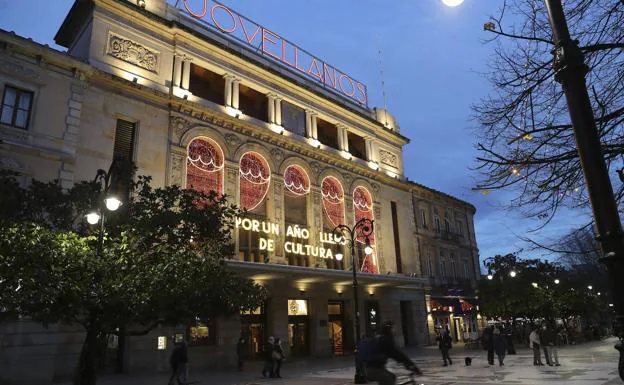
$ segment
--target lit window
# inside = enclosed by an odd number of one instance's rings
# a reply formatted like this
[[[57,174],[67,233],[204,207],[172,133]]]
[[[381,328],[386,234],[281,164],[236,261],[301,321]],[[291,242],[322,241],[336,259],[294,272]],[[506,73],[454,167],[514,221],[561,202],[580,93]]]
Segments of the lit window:
[[[33,98],[33,93],[28,91],[21,90],[10,86],[5,86],[0,117],[0,123],[24,129],[28,127]]]

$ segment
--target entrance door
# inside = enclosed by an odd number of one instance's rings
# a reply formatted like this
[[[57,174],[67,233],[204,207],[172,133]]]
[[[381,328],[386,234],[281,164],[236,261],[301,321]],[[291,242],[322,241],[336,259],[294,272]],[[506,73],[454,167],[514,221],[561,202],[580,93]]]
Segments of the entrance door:
[[[267,340],[267,336],[265,334],[265,325],[266,315],[265,306],[261,306],[253,311],[241,312],[240,318],[241,322],[241,335],[246,341],[248,357],[256,359],[262,358],[262,354],[263,344],[265,344]]]
[[[400,303],[401,317],[402,331],[404,342],[404,346],[410,346],[410,341],[409,337],[410,333],[410,329],[412,326],[410,310],[411,310],[411,301],[401,301]]]
[[[335,355],[344,355],[343,327],[344,321],[344,306],[342,301],[329,301],[328,306],[328,327],[329,337],[332,348],[332,353]]]
[[[308,355],[309,351],[308,340],[308,316],[289,316],[288,333],[290,351],[292,356],[303,356]]]

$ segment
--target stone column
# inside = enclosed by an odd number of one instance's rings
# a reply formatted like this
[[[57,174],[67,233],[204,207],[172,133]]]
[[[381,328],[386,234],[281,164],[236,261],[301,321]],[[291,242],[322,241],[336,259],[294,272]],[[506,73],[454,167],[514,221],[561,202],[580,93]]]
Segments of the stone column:
[[[342,124],[337,124],[336,126],[337,130],[338,148],[339,150],[344,151],[349,151],[347,150],[349,149],[345,150],[345,138],[344,131],[345,133],[345,128]]]
[[[233,106],[232,101],[232,89],[233,79],[232,75],[228,74],[225,74],[224,77],[225,81],[224,96],[224,102],[225,106]]]
[[[267,333],[267,337],[272,336],[280,338],[284,346],[288,346],[288,297],[283,296],[280,294],[289,292],[284,288],[279,287],[279,282],[275,282],[275,284],[271,285],[271,298],[269,298],[268,303],[267,325],[265,325]]]
[[[379,273],[383,274],[387,271],[386,268],[385,261],[382,250],[383,250],[382,233],[381,229],[383,225],[382,217],[381,212],[382,214],[380,202],[374,202],[374,209],[375,221],[374,225],[375,245],[375,251],[377,259]]]
[[[366,150],[366,155],[367,161],[376,161],[376,157],[374,156],[373,147],[373,138],[371,137],[367,137],[365,138]]]
[[[306,131],[306,137],[309,138],[313,138],[312,118],[312,112],[309,110],[305,110],[305,117],[306,121],[305,125]]]
[[[317,120],[317,115],[316,113],[312,113],[311,118],[312,133],[312,137],[315,139],[318,139]]]
[[[309,244],[321,246],[319,236],[319,232],[323,231],[322,221],[323,217],[322,198],[320,188],[316,187],[312,187],[308,200],[308,226],[310,230],[310,235]],[[318,262],[323,268],[325,265],[321,258],[316,259],[312,256],[309,256],[309,266],[315,266]]]
[[[269,199],[269,204],[272,200],[272,207],[268,207],[269,211],[268,220],[279,224],[279,236],[271,235],[271,237],[275,242],[275,251],[269,254],[272,263],[280,263],[284,264],[286,263],[283,246],[285,237],[284,197],[284,181],[282,176],[274,174],[272,177],[272,191],[270,188],[269,192],[273,191],[273,199]]]
[[[183,61],[183,69],[182,84],[182,88],[189,91],[190,77],[191,60],[187,58]]]
[[[276,112],[275,105],[275,95],[271,94],[267,94],[268,104],[268,122],[271,123],[275,123],[275,116]]]
[[[328,327],[328,302],[324,292],[319,293],[315,292],[313,298],[308,299],[309,307],[308,311],[309,317],[310,355],[313,357],[330,357],[332,353],[329,340]]]
[[[224,181],[224,193],[230,198],[229,202],[240,206],[239,181],[239,167],[237,163],[225,160]],[[232,236],[235,246],[235,260],[239,260],[239,242],[238,229],[234,228],[232,231]]]
[[[182,82],[182,77],[183,57],[181,56],[175,55],[174,58],[174,71],[173,86],[178,87],[180,87]]]
[[[232,86],[232,107],[236,109],[239,109],[239,95],[240,83],[240,79],[235,78],[233,81]]]
[[[274,123],[280,126],[282,125],[282,107],[281,109],[282,98],[280,97],[276,97],[275,100],[275,119]]]

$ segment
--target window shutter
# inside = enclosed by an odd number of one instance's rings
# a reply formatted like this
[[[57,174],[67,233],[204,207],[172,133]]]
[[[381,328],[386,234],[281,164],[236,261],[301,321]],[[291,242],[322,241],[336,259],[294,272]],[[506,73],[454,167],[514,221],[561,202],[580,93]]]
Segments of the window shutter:
[[[113,159],[120,159],[129,162],[133,162],[134,150],[134,142],[136,130],[136,123],[120,119],[118,119],[117,124],[114,143]]]

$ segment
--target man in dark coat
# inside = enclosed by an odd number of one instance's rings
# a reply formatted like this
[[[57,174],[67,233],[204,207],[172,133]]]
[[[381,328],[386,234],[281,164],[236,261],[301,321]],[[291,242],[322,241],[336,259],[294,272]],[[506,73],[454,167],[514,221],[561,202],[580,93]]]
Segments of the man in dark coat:
[[[170,358],[170,365],[172,369],[172,373],[169,380],[169,385],[173,385],[175,380],[180,385],[186,384],[187,380],[188,349],[185,341],[176,344]]]
[[[487,357],[489,365],[494,365],[494,354],[493,331],[493,327],[489,326],[484,329],[482,336],[482,341],[484,350],[487,350]]]
[[[275,378],[274,371],[274,361],[273,357],[275,339],[272,335],[268,340],[268,342],[264,348],[264,362],[265,360],[264,366],[262,372],[263,377],[267,377],[267,373],[271,378]]]
[[[439,348],[441,352],[443,360],[443,366],[452,365],[452,361],[449,354],[449,351],[452,347],[452,339],[450,335],[448,330],[443,329],[440,334],[437,338]]]
[[[247,346],[243,337],[240,337],[236,347],[238,362],[238,369],[239,371],[243,371],[244,363],[244,359],[247,352]]]
[[[396,381],[396,376],[385,368],[388,358],[391,358],[400,363],[404,364],[407,369],[421,375],[422,373],[414,363],[395,345],[393,329],[394,325],[391,321],[383,324],[381,332],[377,337],[376,352],[376,359],[366,362],[367,380],[376,382],[380,385],[395,385]]]

